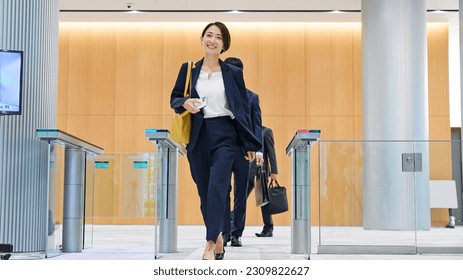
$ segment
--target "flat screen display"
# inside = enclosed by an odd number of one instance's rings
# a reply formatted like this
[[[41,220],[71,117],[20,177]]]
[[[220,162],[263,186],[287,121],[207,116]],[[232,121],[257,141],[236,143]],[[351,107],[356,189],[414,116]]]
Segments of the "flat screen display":
[[[22,68],[23,52],[14,50],[0,50],[0,115],[21,114],[22,86]]]

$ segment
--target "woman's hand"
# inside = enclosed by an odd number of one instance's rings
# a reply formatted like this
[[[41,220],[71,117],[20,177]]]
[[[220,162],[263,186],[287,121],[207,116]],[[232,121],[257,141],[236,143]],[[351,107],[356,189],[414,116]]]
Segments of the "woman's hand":
[[[196,107],[202,104],[202,102],[197,98],[188,98],[183,104],[182,106],[189,112],[193,114],[200,112],[200,110]]]
[[[255,153],[256,152],[248,151],[246,157],[245,155],[245,159],[249,161],[250,162],[252,162],[255,158]]]

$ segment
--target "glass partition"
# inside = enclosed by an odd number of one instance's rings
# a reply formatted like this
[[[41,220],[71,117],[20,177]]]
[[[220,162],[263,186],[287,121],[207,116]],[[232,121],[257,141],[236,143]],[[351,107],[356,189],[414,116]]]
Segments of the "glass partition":
[[[84,203],[83,210],[84,208],[83,223],[83,249],[87,249],[93,246],[93,242],[94,236],[93,237],[94,229],[94,178],[93,174],[94,162],[94,157],[87,157],[85,164],[85,178],[84,199]]]
[[[444,227],[448,220],[448,209],[440,209],[430,208],[432,199],[430,189],[433,180],[451,180],[451,141],[339,141],[319,140],[318,227],[319,253],[347,253],[360,254],[364,253],[405,254],[414,254],[422,252],[447,252],[446,248],[463,247],[462,235]]]
[[[86,221],[92,221],[93,227],[85,234],[92,235],[94,231],[100,228],[109,228],[116,225],[136,224],[141,225],[151,225],[155,224],[155,213],[156,201],[155,178],[156,174],[155,157],[155,153],[105,153],[105,154],[89,159],[86,179],[87,185],[85,216]],[[143,236],[150,236],[148,240],[143,240],[143,244],[150,246],[154,246],[155,227],[139,229],[144,231]]]
[[[51,257],[58,255],[61,251],[62,247],[63,205],[63,196],[64,188],[63,190],[64,174],[64,147],[54,143],[49,143],[49,194],[48,224],[46,256]]]
[[[429,198],[430,204],[430,218],[431,226],[426,230],[417,230],[417,249],[418,253],[454,253],[463,254],[463,230],[461,227],[449,228],[445,227],[449,222],[449,208],[458,208],[457,197],[458,193],[456,187],[455,182],[452,177],[452,169],[461,168],[461,165],[456,166],[452,166],[452,153],[460,149],[451,148],[456,145],[461,147],[461,141],[429,141],[430,171]],[[416,184],[417,189],[426,188],[425,184]]]
[[[65,154],[65,146],[50,141],[49,146],[49,190],[48,229],[46,253],[47,257],[52,257],[61,254],[63,242],[63,222],[64,200]],[[85,176],[91,175],[90,177],[86,177],[86,183],[84,191],[84,209],[85,209],[83,225],[83,248],[89,248],[93,243],[93,179],[92,172],[86,172]],[[87,171],[93,168],[88,169],[93,165],[87,163]]]

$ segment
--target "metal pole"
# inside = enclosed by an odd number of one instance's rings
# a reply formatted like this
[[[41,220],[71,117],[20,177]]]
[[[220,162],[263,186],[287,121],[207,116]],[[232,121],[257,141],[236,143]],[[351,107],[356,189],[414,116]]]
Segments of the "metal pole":
[[[162,173],[161,186],[161,192],[158,200],[161,206],[160,221],[160,252],[167,253],[177,252],[177,187],[178,151],[167,146],[161,146],[162,153],[161,160]]]
[[[83,196],[84,174],[84,160],[85,156],[83,150],[78,148],[66,148],[65,151],[64,197],[63,230],[63,252],[82,252],[82,237],[83,215]]]
[[[310,220],[310,167],[309,163],[310,155],[310,145],[306,145],[305,149],[293,149],[291,154],[292,160],[292,185],[293,189],[292,206],[291,247],[291,253],[300,254],[310,254],[311,245]]]

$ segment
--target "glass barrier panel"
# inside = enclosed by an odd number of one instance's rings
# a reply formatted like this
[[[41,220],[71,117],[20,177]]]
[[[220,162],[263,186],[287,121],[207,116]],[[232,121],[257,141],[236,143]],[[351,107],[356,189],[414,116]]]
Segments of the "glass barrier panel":
[[[387,251],[389,247],[394,247],[396,251],[411,252],[416,243],[415,232],[416,219],[415,206],[415,190],[414,185],[415,173],[402,171],[402,158],[404,153],[414,153],[414,142],[358,141],[334,141],[320,140],[319,147],[319,251],[334,251],[330,253],[340,253],[344,251],[361,252],[375,252],[382,248]]]
[[[48,258],[58,255],[61,251],[62,247],[62,237],[63,215],[63,204],[64,182],[64,147],[50,142],[49,147],[49,198],[48,221],[48,229],[46,254]]]
[[[83,249],[86,249],[90,248],[94,245],[93,241],[94,237],[94,178],[94,174],[93,170],[95,163],[94,157],[87,155],[86,162],[86,166],[84,194],[84,204],[83,227]]]
[[[140,225],[140,230],[126,234],[139,234],[146,237],[139,242],[151,247],[148,249],[152,250],[154,243],[154,222],[156,204],[155,185],[155,153],[106,153],[90,159],[87,175],[87,184],[92,186],[91,191],[87,192],[86,197],[86,219],[92,220],[93,224],[93,231],[105,228],[124,225]],[[141,225],[148,225],[146,228]]]
[[[463,229],[457,226],[453,227],[447,227],[450,223],[450,216],[452,209],[458,208],[458,200],[457,181],[462,182],[458,178],[461,174],[461,141],[452,141],[448,140],[436,141],[429,141],[430,182],[426,184],[421,182],[416,184],[416,189],[429,189],[428,196],[421,199],[429,202],[428,209],[430,226],[417,231],[417,251],[420,253],[463,253]],[[452,164],[452,156],[454,158]],[[421,200],[417,197],[417,201]]]

